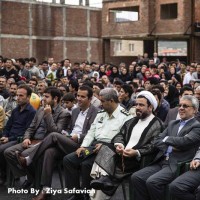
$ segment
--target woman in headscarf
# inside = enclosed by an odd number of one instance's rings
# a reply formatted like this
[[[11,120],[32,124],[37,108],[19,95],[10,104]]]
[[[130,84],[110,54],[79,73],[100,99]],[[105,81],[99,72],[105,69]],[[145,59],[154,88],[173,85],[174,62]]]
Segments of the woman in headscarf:
[[[170,106],[170,108],[173,108],[177,106],[179,102],[179,93],[176,87],[172,85],[169,85],[168,90],[168,94],[164,97],[166,101],[167,100],[169,102]]]

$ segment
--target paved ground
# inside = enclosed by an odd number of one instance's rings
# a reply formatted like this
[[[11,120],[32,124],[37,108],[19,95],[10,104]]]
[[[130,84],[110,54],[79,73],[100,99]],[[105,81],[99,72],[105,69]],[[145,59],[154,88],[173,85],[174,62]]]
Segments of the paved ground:
[[[8,188],[4,186],[0,186],[0,200],[31,200],[34,195],[35,194],[29,194],[31,193],[25,194],[21,194],[11,193],[14,191],[12,191],[9,193],[8,194],[9,190]],[[52,188],[56,188],[60,189],[61,188],[60,183],[57,172],[55,172],[54,175],[53,179]],[[121,186],[120,186],[113,197],[112,196],[112,200],[124,200],[123,195]],[[50,200],[67,200],[68,196],[67,194],[56,194],[51,196]],[[18,188],[18,192],[21,191],[20,185],[23,183],[24,179],[24,177],[23,176],[20,180],[15,183],[15,193]],[[10,189],[11,191],[11,188]]]

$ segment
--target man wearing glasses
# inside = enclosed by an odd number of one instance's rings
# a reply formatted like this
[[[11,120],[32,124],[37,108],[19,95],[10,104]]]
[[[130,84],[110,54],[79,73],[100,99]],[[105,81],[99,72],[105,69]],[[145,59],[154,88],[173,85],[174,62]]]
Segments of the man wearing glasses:
[[[133,174],[131,178],[131,181],[135,190],[136,200],[156,199],[165,199],[165,186],[170,183],[175,179],[175,173],[177,169],[177,163],[192,159],[196,152],[200,143],[200,124],[194,117],[198,110],[199,105],[199,101],[195,97],[190,95],[186,95],[180,99],[179,110],[180,120],[171,121],[168,126],[159,136],[155,138],[154,143],[155,146],[159,151],[157,155],[152,164],[145,168]]]

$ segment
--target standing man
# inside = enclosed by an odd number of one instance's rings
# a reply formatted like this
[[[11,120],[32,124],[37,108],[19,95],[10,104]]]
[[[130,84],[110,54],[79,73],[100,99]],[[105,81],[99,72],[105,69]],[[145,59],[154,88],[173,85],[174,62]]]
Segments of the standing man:
[[[107,88],[100,91],[100,99],[102,103],[104,110],[100,111],[97,115],[90,129],[84,139],[80,148],[76,152],[66,155],[63,160],[63,163],[65,171],[66,181],[66,186],[69,190],[74,188],[79,189],[80,187],[80,183],[79,178],[82,177],[82,188],[90,189],[90,172],[95,158],[102,144],[106,143],[107,144],[111,143],[112,138],[117,134],[124,123],[132,117],[130,114],[119,105],[118,100],[117,92],[113,89]],[[77,200],[85,198],[85,199],[89,199],[89,195],[87,194],[82,195],[78,194],[74,194],[70,199],[77,199]],[[85,152],[87,155],[87,152],[91,152],[91,155],[87,157],[83,156]]]
[[[35,147],[34,145],[41,142],[49,133],[54,132],[61,132],[61,131],[66,129],[70,121],[70,114],[66,112],[66,110],[60,106],[61,93],[60,92],[56,87],[48,87],[44,92],[43,99],[44,103],[44,107],[41,107],[37,112],[32,122],[29,127],[26,131],[23,140],[23,142],[7,149],[4,154],[9,165],[15,177],[19,177],[25,175],[25,171],[20,168],[19,165],[18,161],[17,157],[18,158],[21,152],[23,156],[29,155],[30,152],[34,151]],[[29,178],[29,184],[26,180],[27,183],[26,186],[30,184],[31,180]]]
[[[131,178],[132,185],[135,189],[135,195],[137,200],[144,200],[148,199],[157,200],[163,200],[165,197],[165,186],[171,182],[175,177],[175,173],[177,169],[177,163],[185,161],[193,158],[195,153],[198,148],[200,141],[200,124],[194,117],[198,110],[199,104],[198,100],[194,96],[189,95],[183,96],[180,100],[179,109],[179,113],[181,120],[171,121],[168,126],[154,141],[154,145],[159,151],[156,157],[151,165],[134,173]]]
[[[5,127],[2,135],[4,136],[0,138],[0,157],[1,179],[0,183],[4,183],[6,178],[6,162],[4,156],[4,151],[8,148],[16,144],[17,144],[17,139],[19,136],[23,136],[26,130],[30,125],[34,117],[36,112],[34,108],[30,105],[29,101],[31,96],[32,90],[26,85],[20,85],[17,90],[17,102],[18,106],[13,110],[11,116],[8,121]]]

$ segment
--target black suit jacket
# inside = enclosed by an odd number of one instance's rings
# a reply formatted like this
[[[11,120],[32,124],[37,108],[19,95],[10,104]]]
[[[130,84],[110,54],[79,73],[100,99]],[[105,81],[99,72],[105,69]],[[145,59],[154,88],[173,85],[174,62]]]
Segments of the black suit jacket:
[[[180,120],[172,121],[169,123],[168,128],[165,129],[159,136],[155,138],[154,143],[155,147],[159,149],[159,152],[153,162],[154,163],[161,159],[165,154],[169,145],[175,148],[170,154],[169,159],[169,163],[171,168],[173,172],[175,172],[177,168],[177,163],[192,159],[194,156],[200,144],[200,123],[194,118],[193,118],[185,124],[185,125],[181,130],[177,136],[180,122]],[[167,136],[169,137],[163,143],[163,139]]]
[[[90,127],[94,120],[99,110],[99,109],[95,107],[92,105],[90,105],[87,115],[85,119],[82,131],[82,134],[80,135],[80,139],[79,143],[82,143],[82,141],[85,136],[90,128]],[[76,108],[72,111],[71,122],[69,126],[68,129],[69,133],[70,132],[72,131],[76,121],[80,112],[80,108]]]

